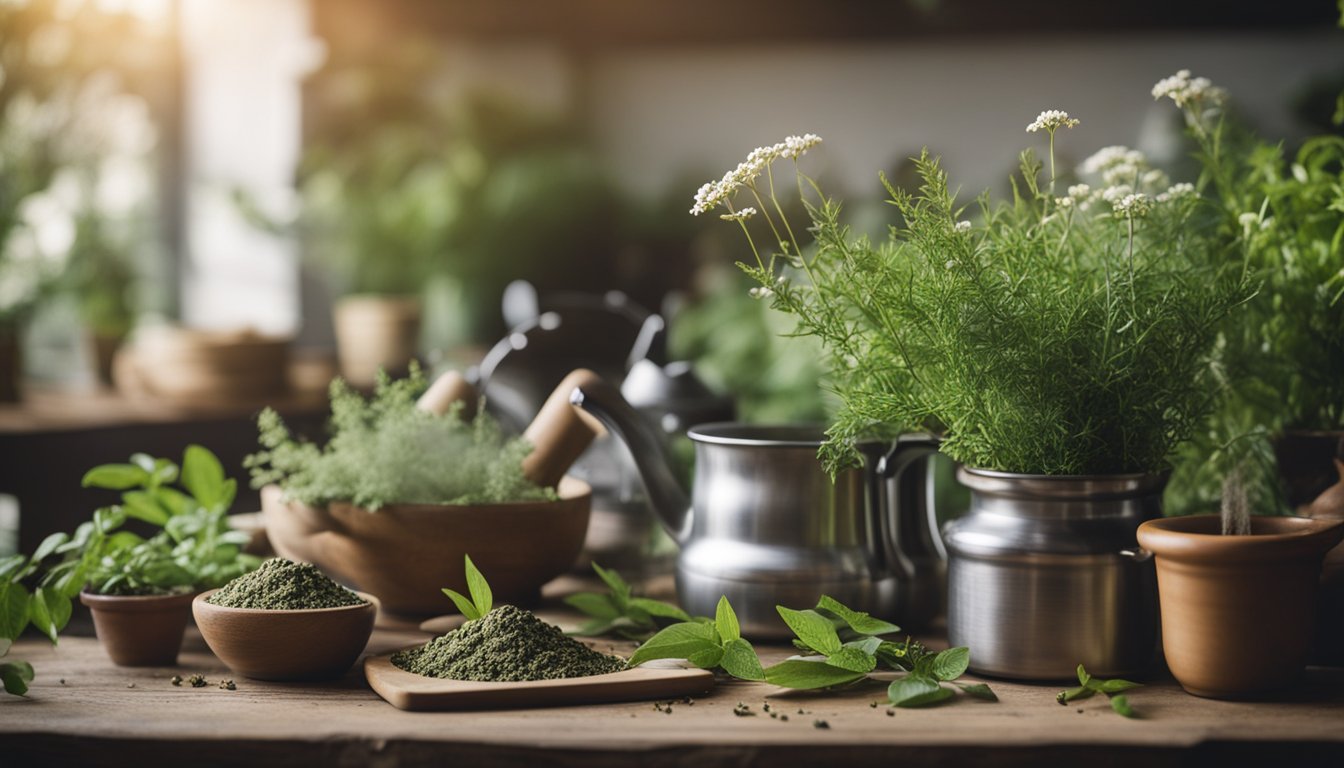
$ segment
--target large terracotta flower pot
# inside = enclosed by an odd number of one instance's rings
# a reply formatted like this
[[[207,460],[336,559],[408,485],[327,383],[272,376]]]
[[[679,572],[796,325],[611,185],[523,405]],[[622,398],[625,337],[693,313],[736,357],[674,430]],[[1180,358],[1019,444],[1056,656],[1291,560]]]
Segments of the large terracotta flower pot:
[[[394,376],[404,375],[416,355],[421,321],[421,304],[416,298],[403,296],[357,295],[342,298],[335,304],[333,316],[341,376],[355,387],[372,387],[381,368]]]
[[[1303,672],[1311,645],[1317,586],[1325,553],[1344,539],[1344,523],[1297,517],[1253,517],[1251,535],[1221,536],[1219,516],[1207,515],[1147,521],[1137,529],[1140,546],[1156,555],[1164,650],[1171,673],[1190,694],[1213,698],[1252,698],[1292,685]]]
[[[191,614],[191,605],[195,594],[191,592],[169,595],[135,596],[100,595],[82,591],[80,601],[91,610],[96,634],[113,662],[120,666],[170,666],[175,664],[182,643],[184,631]]]

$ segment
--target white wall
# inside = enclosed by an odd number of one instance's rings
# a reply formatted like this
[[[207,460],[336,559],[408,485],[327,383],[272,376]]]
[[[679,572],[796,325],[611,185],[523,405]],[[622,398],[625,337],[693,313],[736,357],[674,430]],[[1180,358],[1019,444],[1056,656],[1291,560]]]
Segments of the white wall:
[[[618,52],[598,56],[593,63],[589,117],[604,152],[629,188],[644,194],[658,193],[687,169],[700,168],[716,177],[759,145],[772,143],[791,133],[815,132],[827,141],[812,166],[854,191],[877,190],[876,173],[926,146],[944,155],[951,178],[970,193],[1002,182],[1025,146],[1044,147],[1043,135],[1025,133],[1025,127],[1042,109],[1064,109],[1084,122],[1059,141],[1059,149],[1079,160],[1105,144],[1136,144],[1146,117],[1176,115],[1170,104],[1155,104],[1149,92],[1154,82],[1184,67],[1229,89],[1270,135],[1289,134],[1295,129],[1286,111],[1288,95],[1309,75],[1344,71],[1344,31],[1318,33],[1117,35],[1029,37],[1000,40],[940,38],[936,40],[854,44],[819,44]],[[685,190],[688,205],[695,187]]]

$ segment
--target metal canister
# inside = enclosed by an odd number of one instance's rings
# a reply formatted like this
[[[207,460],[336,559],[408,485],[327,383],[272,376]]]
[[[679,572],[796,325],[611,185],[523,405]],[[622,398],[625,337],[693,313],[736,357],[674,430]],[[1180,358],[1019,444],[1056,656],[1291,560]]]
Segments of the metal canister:
[[[1135,531],[1142,522],[1159,516],[1166,475],[1062,476],[1027,475],[962,468],[957,478],[973,492],[969,514],[946,525],[943,539],[948,553],[948,636],[952,646],[970,646],[972,670],[981,674],[1014,679],[1049,680],[1071,678],[1080,662],[1095,676],[1136,675],[1153,666],[1158,650],[1158,608],[1155,570],[1151,558],[1137,547]]]

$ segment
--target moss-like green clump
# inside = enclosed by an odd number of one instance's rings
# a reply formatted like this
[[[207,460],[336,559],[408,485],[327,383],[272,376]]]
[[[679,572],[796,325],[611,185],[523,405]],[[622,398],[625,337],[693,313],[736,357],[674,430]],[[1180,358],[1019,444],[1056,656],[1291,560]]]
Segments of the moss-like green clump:
[[[428,677],[489,682],[515,682],[592,676],[620,671],[627,666],[623,659],[595,651],[567,636],[557,627],[543,622],[530,612],[504,604],[477,620],[469,621],[456,630],[432,640],[421,647],[395,654],[392,659],[394,665],[407,671]]]
[[[225,607],[271,610],[292,610],[332,608],[363,604],[367,602],[351,590],[336,583],[311,564],[294,562],[283,558],[275,558],[266,561],[255,571],[230,581],[207,599],[209,603]]]

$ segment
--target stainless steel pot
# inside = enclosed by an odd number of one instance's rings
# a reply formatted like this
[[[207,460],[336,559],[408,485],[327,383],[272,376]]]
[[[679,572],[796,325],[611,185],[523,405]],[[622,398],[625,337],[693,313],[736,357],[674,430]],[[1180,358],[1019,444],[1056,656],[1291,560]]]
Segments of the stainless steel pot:
[[[1047,680],[1072,678],[1079,662],[1097,677],[1137,674],[1153,666],[1158,648],[1157,582],[1151,556],[1138,550],[1135,532],[1141,522],[1160,516],[1165,475],[1069,476],[1026,475],[961,468],[957,478],[973,492],[969,514],[946,525],[943,536],[949,558],[948,633],[950,645],[971,647],[971,668],[978,673],[1007,678]]]
[[[753,638],[791,637],[775,606],[811,607],[823,593],[860,610],[901,621],[911,585],[910,559],[897,550],[896,499],[919,494],[891,493],[903,483],[923,483],[924,474],[906,469],[935,450],[935,441],[929,436],[907,436],[893,446],[867,445],[868,467],[842,473],[833,481],[816,457],[824,436],[820,427],[748,425],[729,423],[699,425],[688,430],[696,451],[695,478],[689,499],[672,473],[662,440],[610,386],[577,388],[570,401],[599,417],[631,450],[652,506],[681,548],[675,571],[679,601],[691,614],[712,616],[720,596],[726,596],[734,606],[744,633]]]

